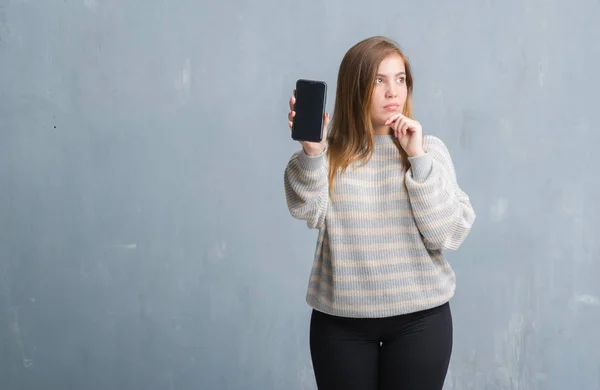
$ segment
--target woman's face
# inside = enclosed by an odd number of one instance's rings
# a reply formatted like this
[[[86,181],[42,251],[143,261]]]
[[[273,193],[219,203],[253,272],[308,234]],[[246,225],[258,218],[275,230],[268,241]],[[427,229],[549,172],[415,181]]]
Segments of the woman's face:
[[[397,54],[391,54],[384,59],[379,65],[374,87],[370,112],[372,124],[376,134],[388,134],[390,130],[389,126],[384,125],[388,118],[397,113],[402,113],[406,100],[408,91],[406,81],[405,65],[401,56]]]

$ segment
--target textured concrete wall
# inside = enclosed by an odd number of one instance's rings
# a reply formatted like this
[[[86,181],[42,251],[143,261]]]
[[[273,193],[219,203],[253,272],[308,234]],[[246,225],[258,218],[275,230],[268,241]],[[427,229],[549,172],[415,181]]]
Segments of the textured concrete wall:
[[[415,111],[426,132],[442,137],[452,153],[462,187],[470,195],[479,219],[463,248],[449,255],[459,281],[454,301],[455,347],[446,389],[591,390],[600,388],[600,260],[599,227],[598,120],[600,5],[597,1],[520,0],[496,1],[304,1],[225,2],[136,0],[0,0],[0,370],[0,388],[8,390],[51,389],[315,389],[308,347],[308,308],[304,301],[316,234],[288,215],[283,192],[283,168],[298,145],[291,141],[286,123],[287,101],[297,77],[324,79],[330,84],[328,110],[332,111],[337,68],[345,51],[360,39],[381,33],[401,42],[415,70]]]

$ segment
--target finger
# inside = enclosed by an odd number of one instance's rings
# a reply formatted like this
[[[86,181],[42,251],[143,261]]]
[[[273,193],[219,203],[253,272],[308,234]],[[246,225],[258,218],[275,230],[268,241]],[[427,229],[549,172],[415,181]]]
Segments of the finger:
[[[400,137],[401,138],[405,136],[406,136],[407,133],[406,130],[409,125],[407,120],[403,118],[401,121],[401,123],[398,127],[398,133]]]
[[[410,120],[408,121],[409,125],[409,131],[412,132],[417,132],[421,127],[420,123],[418,121],[412,120]]]
[[[292,121],[296,114],[296,112],[294,111],[292,111],[288,113],[288,120],[291,121]]]
[[[393,127],[395,135],[397,138],[401,138],[401,134],[400,129],[402,125],[402,119],[400,118],[394,122]]]
[[[326,112],[324,115],[323,128],[323,132],[322,130],[323,137],[322,142],[326,142],[325,141],[327,137],[327,134],[329,122],[330,120],[329,113]]]
[[[397,120],[400,119],[404,120],[408,120],[408,118],[403,115],[404,114],[398,113],[390,117],[386,123],[387,124],[392,123],[392,122]]]
[[[391,125],[394,121],[396,119],[396,115],[391,116],[393,117],[388,118],[388,119],[385,123],[385,125]]]
[[[295,103],[296,101],[295,97],[291,97],[289,101],[289,106],[291,111],[293,111],[295,107]]]
[[[407,134],[412,131],[413,128],[414,130],[415,123],[414,121],[408,120],[406,122],[405,134]]]
[[[397,131],[399,131],[402,126],[405,122],[403,119],[404,118],[398,118],[394,123],[394,129]]]
[[[393,122],[397,120],[400,116],[402,114],[395,114],[389,118],[385,123],[385,125],[389,125]]]
[[[402,135],[403,136],[407,135],[408,130],[409,126],[410,126],[408,122],[404,122],[400,130],[400,131]]]
[[[398,138],[399,133],[398,132],[398,127],[399,123],[400,122],[396,121],[390,124],[390,125],[394,132],[395,137]]]

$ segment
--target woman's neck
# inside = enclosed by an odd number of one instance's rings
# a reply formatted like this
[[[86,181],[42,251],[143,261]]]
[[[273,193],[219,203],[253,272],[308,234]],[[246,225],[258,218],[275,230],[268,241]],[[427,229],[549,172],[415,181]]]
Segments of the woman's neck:
[[[373,128],[375,136],[376,135],[389,135],[393,134],[393,130],[389,126],[385,125],[377,127]]]

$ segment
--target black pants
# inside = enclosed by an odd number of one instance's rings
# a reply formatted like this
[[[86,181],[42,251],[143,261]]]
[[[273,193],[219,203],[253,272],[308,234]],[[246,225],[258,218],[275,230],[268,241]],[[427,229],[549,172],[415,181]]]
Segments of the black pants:
[[[453,336],[453,326],[449,302],[439,307],[415,313],[379,319],[356,319],[331,316],[313,309],[310,327],[310,349],[318,390],[441,390],[446,376],[452,350]]]

